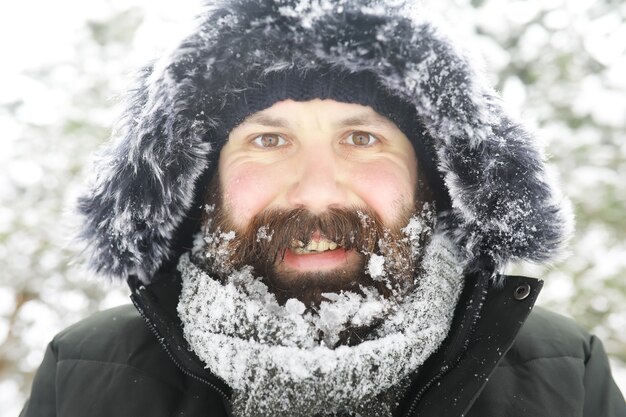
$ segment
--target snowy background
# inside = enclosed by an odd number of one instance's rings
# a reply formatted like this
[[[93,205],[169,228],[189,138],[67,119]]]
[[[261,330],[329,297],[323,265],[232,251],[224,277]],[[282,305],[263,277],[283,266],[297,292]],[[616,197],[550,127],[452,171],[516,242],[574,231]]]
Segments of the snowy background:
[[[27,396],[34,371],[40,363],[46,344],[59,330],[93,312],[127,302],[127,290],[123,284],[103,282],[81,268],[76,247],[70,239],[76,221],[71,208],[86,175],[91,155],[107,138],[117,110],[118,97],[130,83],[134,69],[173,43],[188,27],[199,0],[164,1],[117,0],[61,1],[25,0],[0,4],[0,231],[0,417],[16,416]],[[566,195],[572,199],[577,218],[577,232],[567,259],[548,268],[525,265],[512,267],[510,272],[530,274],[547,280],[538,303],[572,317],[602,338],[611,356],[617,381],[626,392],[626,215],[626,56],[626,1],[601,0],[434,0],[424,2],[441,12],[471,49],[481,56],[487,76],[500,91],[511,110],[541,136],[554,170],[560,175]]]

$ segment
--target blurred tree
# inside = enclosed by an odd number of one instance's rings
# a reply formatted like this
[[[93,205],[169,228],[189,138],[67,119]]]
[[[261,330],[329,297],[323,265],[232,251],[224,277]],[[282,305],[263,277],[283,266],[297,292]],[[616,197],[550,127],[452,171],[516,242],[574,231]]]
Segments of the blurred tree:
[[[0,104],[0,122],[3,126],[4,144],[1,158],[0,195],[0,256],[3,260],[0,272],[0,394],[1,414],[16,415],[30,389],[33,374],[40,362],[47,342],[62,328],[104,307],[126,300],[125,289],[94,279],[75,262],[77,247],[70,241],[77,218],[70,210],[87,173],[90,154],[108,137],[114,117],[110,98],[115,90],[121,91],[120,78],[125,68],[122,64],[134,34],[141,21],[141,13],[135,9],[115,13],[113,9],[105,19],[87,22],[76,34],[72,59],[26,70],[15,80],[19,94],[16,100]]]

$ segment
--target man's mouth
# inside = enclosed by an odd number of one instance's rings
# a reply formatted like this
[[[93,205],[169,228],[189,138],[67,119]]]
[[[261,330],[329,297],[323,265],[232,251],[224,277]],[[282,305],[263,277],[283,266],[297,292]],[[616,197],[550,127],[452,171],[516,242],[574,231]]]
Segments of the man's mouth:
[[[314,232],[308,242],[304,242],[296,239],[292,240],[289,248],[286,252],[283,261],[284,265],[291,269],[303,271],[316,271],[329,270],[344,266],[358,258],[358,254],[353,250],[348,251],[340,244],[323,236],[318,232]]]
[[[320,237],[316,238],[314,237],[306,244],[299,240],[294,239],[291,243],[290,247],[292,251],[296,254],[301,255],[307,254],[320,253],[334,250],[341,246],[337,243],[324,237]]]

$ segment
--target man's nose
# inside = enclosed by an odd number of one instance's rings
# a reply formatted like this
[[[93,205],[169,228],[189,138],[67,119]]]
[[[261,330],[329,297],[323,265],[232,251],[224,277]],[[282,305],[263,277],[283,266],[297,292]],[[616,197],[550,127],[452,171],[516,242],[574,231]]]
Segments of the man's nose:
[[[347,203],[348,193],[344,183],[340,179],[341,167],[340,162],[332,149],[325,149],[321,146],[313,150],[303,151],[297,162],[296,173],[296,182],[292,184],[287,194],[288,203],[293,207],[299,207],[306,208],[315,213],[321,213],[332,207],[345,207]]]

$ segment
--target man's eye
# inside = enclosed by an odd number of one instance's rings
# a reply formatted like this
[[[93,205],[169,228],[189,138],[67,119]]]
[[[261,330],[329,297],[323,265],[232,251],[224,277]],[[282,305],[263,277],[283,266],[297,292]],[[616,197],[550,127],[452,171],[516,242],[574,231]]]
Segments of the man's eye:
[[[254,138],[252,141],[256,146],[263,148],[273,148],[285,145],[287,143],[285,139],[281,136],[276,134],[263,134]]]
[[[377,137],[367,132],[361,131],[357,131],[349,134],[346,140],[347,143],[353,145],[360,146],[364,147],[372,145],[380,140]]]

